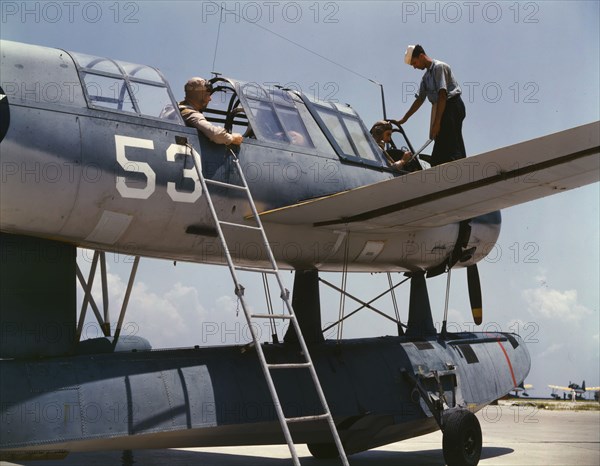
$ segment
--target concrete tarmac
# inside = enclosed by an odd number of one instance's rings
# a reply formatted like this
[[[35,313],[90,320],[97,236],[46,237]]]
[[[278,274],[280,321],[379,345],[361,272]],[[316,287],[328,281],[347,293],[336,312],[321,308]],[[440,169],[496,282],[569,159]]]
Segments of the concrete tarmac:
[[[528,406],[510,406],[489,406],[477,414],[482,427],[484,441],[480,465],[589,465],[598,466],[600,462],[600,411],[547,411]],[[234,466],[292,466],[287,446],[277,446],[204,448],[155,450],[138,450],[131,452],[72,453],[66,459],[59,461],[23,462],[18,464],[25,466]],[[442,433],[436,432],[431,434],[400,442],[351,456],[349,460],[351,466],[443,465]],[[332,466],[340,463],[332,460],[317,460],[311,457],[305,445],[299,445],[297,449],[303,466]],[[9,466],[15,463],[0,462],[0,466]]]

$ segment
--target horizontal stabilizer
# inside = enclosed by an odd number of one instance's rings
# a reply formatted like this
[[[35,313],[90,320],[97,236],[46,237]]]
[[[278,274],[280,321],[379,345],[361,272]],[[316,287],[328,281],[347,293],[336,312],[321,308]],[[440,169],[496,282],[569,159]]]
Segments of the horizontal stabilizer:
[[[600,180],[600,121],[531,140],[370,185],[261,213],[264,222],[286,224],[311,224],[317,227],[339,228],[343,225],[351,231],[396,230],[435,227],[467,219],[596,182]]]

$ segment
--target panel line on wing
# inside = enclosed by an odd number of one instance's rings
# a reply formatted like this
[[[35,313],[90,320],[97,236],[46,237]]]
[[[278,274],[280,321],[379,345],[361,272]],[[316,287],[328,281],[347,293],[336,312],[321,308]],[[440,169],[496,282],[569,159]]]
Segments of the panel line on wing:
[[[595,147],[589,149],[540,163],[531,165],[506,172],[503,172],[493,176],[441,191],[369,211],[349,217],[326,221],[316,222],[312,225],[316,227],[333,225],[343,223],[350,223],[368,220],[409,208],[461,193],[481,187],[513,179],[539,171],[570,162],[597,153],[600,147]]]

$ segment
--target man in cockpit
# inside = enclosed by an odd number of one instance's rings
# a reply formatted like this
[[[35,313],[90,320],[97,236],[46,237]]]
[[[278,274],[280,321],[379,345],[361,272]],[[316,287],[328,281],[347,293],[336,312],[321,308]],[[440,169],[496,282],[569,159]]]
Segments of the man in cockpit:
[[[412,155],[410,152],[405,152],[400,160],[396,161],[393,158],[386,150],[386,145],[392,142],[392,124],[388,121],[380,120],[373,125],[370,131],[371,134],[383,152],[389,165],[393,168],[400,170],[406,170],[406,166],[411,159]]]
[[[202,113],[206,108],[211,99],[211,84],[206,80],[199,77],[194,77],[187,81],[184,87],[185,95],[185,100],[179,102],[179,109],[184,120],[187,126],[194,127],[208,138],[215,143],[228,145],[232,144],[239,145],[242,143],[243,139],[242,135],[237,133],[228,133],[224,128],[211,124]]]

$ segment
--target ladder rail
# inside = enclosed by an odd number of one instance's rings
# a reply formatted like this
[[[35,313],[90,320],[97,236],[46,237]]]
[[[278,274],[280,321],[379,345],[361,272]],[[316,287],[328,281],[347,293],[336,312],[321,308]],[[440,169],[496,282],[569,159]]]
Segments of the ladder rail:
[[[196,171],[209,206],[235,287],[235,292],[241,303],[255,346],[263,374],[273,401],[275,410],[295,466],[300,466],[299,458],[291,434],[288,423],[312,420],[326,420],[338,451],[343,466],[349,466],[345,452],[324,393],[298,321],[290,302],[289,292],[285,287],[279,273],[279,269],[275,259],[259,215],[237,155],[229,148],[231,153],[243,186],[232,185],[205,179],[202,173],[202,165],[200,155],[189,143],[185,145],[191,150]],[[316,416],[307,416],[293,420],[285,416],[278,393],[269,370],[274,369],[273,365],[268,363],[258,337],[254,328],[252,318],[263,316],[251,313],[244,297],[244,289],[238,279],[236,270],[250,269],[252,268],[235,265],[220,224],[232,224],[219,220],[215,207],[207,187],[207,182],[224,187],[232,186],[247,192],[247,198],[257,225],[254,229],[260,232],[264,247],[272,267],[272,272],[276,277],[279,288],[288,313],[286,317],[294,327],[301,350],[306,360],[302,367],[308,369],[324,413]]]
[[[244,312],[253,340],[256,343],[255,347],[266,382],[273,401],[276,413],[293,460],[295,466],[300,466],[300,462],[290,430],[287,424],[286,418],[273,380],[269,371],[268,363],[265,356],[257,335],[248,312]],[[246,309],[246,304],[243,294],[240,298],[243,309]]]
[[[240,300],[251,335],[255,345],[261,368],[274,404],[275,411],[282,428],[283,433],[291,454],[295,466],[300,466],[299,458],[284,415],[280,400],[273,381],[268,369],[267,364],[268,364],[252,322],[250,314],[247,310],[247,304],[243,294],[243,290],[237,276],[236,269],[227,244],[221,228],[217,213],[207,188],[207,184],[201,170],[201,161],[200,156],[191,145],[187,145],[191,150],[194,161],[194,165],[206,197],[212,215],[215,222],[216,227],[234,283],[235,287],[235,292]]]
[[[343,466],[349,466],[347,460],[341,440],[338,433],[325,396],[318,378],[315,367],[302,334],[300,327],[288,297],[279,273],[276,276],[287,310],[293,316],[291,320],[303,353],[308,363],[310,363],[309,371],[323,409],[328,416],[328,423],[338,451],[342,460]],[[239,160],[234,152],[230,149],[234,162],[237,166],[243,186],[248,189],[249,199],[252,212],[257,223],[260,228],[263,241],[266,246],[267,253],[274,270],[279,270],[271,249],[268,245],[268,239],[264,230],[261,220],[254,203],[244,174],[239,164]]]
[[[316,370],[300,328],[300,325],[289,300],[288,293],[284,286],[279,273],[276,274],[278,284],[282,294],[281,298],[284,300],[287,310],[292,317],[291,321],[293,325],[303,354],[307,361],[310,365],[308,369],[310,373],[315,388],[323,409],[328,416],[327,421],[341,459],[345,466],[347,465],[346,455],[342,453],[344,449],[332,416]],[[248,191],[248,197],[254,218],[259,228],[272,266],[274,270],[279,271],[273,252],[269,246],[269,242],[255,204],[250,192],[244,173],[240,166],[240,162],[237,156],[233,150],[229,149],[233,157],[233,160],[237,167],[242,183]]]

